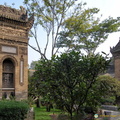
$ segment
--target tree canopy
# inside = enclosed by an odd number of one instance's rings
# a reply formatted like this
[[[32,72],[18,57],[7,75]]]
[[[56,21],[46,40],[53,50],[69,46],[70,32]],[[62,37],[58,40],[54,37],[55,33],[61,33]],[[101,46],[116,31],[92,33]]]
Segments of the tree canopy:
[[[113,83],[114,79],[107,77],[97,77],[100,75],[106,70],[109,65],[109,60],[105,57],[99,54],[95,54],[95,51],[98,46],[105,41],[110,33],[119,31],[120,21],[119,17],[115,19],[110,17],[102,21],[101,19],[97,17],[98,13],[99,13],[99,9],[95,8],[85,8],[86,4],[84,3],[73,0],[41,0],[43,1],[35,0],[24,0],[29,14],[34,14],[35,21],[32,29],[30,35],[36,40],[37,48],[31,45],[28,45],[35,50],[40,53],[41,60],[38,61],[35,67],[35,72],[29,83],[29,95],[34,96],[32,97],[37,97],[41,96],[47,98],[48,101],[52,101],[57,104],[60,108],[66,110],[70,115],[72,120],[74,111],[77,115],[85,106],[95,107],[101,102],[102,98],[100,100],[99,97],[102,97],[109,92],[112,92],[111,95],[119,94],[117,92],[119,87],[115,87],[118,82],[114,82]],[[47,37],[45,46],[43,51],[40,46],[39,41],[46,41],[38,38],[40,35],[38,28],[41,26],[45,31]],[[66,51],[58,56],[56,55],[60,48],[65,48]],[[51,51],[51,59],[48,60],[47,55],[46,57],[47,50]],[[49,44],[51,45],[51,49],[48,49]],[[109,79],[111,80],[111,84],[109,84]],[[88,54],[83,54],[86,52]]]
[[[108,18],[102,21],[101,20],[101,19],[95,16],[99,13],[99,9],[95,8],[89,9],[84,9],[78,12],[78,10],[79,8],[75,8],[78,9],[76,10],[77,12],[73,12],[71,16],[67,19],[64,22],[64,27],[63,31],[60,32],[60,34],[58,42],[58,46],[65,47],[69,48],[67,49],[69,50],[73,49],[79,51],[83,50],[85,52],[88,54],[94,54],[95,51],[101,43],[102,43],[107,39],[109,34],[115,32],[119,31],[120,22],[120,18],[115,19],[111,17]]]
[[[24,0],[24,4],[26,5],[28,12],[29,15],[34,14],[35,20],[31,34],[35,39],[37,46],[37,48],[33,47],[35,46],[30,45],[33,49],[40,53],[40,57],[47,59],[46,54],[47,49],[49,44],[51,45],[51,53],[50,51],[51,56],[52,56],[57,53],[59,48],[57,49],[55,49],[56,43],[58,38],[58,34],[61,28],[62,24],[64,20],[67,15],[67,13],[75,3],[75,1],[73,0],[41,0],[43,1],[35,0]],[[37,30],[38,30],[37,28],[41,26],[44,30],[45,30],[47,38],[46,40],[40,40],[42,41],[46,41],[45,47],[44,48],[42,52],[39,42],[38,35],[40,35]]]
[[[35,0],[24,0],[24,4],[25,4],[27,8],[28,14],[34,14],[35,21],[32,29],[31,34],[35,39],[37,46],[37,48],[31,45],[28,46],[32,47],[35,50],[40,53],[40,57],[47,59],[48,59],[46,55],[46,54],[48,50],[50,55],[51,53],[51,57],[59,52],[60,48],[67,48],[67,51],[75,49],[75,50],[79,51],[84,50],[87,54],[94,53],[97,47],[106,40],[109,34],[113,32],[117,32],[119,29],[120,23],[120,19],[118,18],[114,19],[110,17],[102,21],[101,17],[97,17],[99,12],[99,9],[95,8],[86,8],[86,3],[79,2],[74,0],[41,0],[43,1]],[[41,26],[42,27],[46,33],[46,40],[40,39],[43,38],[38,36],[42,36],[38,30]],[[46,47],[42,48],[38,41],[42,41],[46,42],[45,46]],[[48,49],[48,47],[50,44],[52,48]]]
[[[94,55],[83,55],[78,52],[73,51],[69,53],[65,53],[60,56],[54,56],[51,60],[47,60],[43,59],[39,61],[36,67],[35,77],[34,82],[35,84],[33,85],[36,91],[35,93],[37,93],[43,97],[47,97],[48,101],[52,101],[52,102],[56,103],[59,108],[66,110],[71,116],[72,117],[73,116],[73,112],[79,113],[82,109],[83,108],[87,106],[95,108],[101,103],[102,99],[99,99],[104,96],[109,92],[114,91],[112,92],[115,96],[115,92],[119,89],[115,87],[116,83],[115,80],[109,77],[107,79],[109,80],[105,81],[106,79],[107,78],[103,77],[98,78],[99,75],[103,73],[107,68],[109,65],[110,60],[106,60],[106,57],[104,57],[98,54]],[[113,81],[110,83],[109,85],[109,81]],[[105,90],[106,92],[102,92]],[[98,90],[102,89],[101,90],[101,91]]]

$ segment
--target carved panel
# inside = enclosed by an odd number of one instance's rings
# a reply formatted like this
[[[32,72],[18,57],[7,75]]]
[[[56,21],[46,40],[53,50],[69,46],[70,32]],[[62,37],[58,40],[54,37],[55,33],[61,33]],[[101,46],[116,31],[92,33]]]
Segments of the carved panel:
[[[19,54],[26,55],[27,55],[27,48],[23,47],[20,47],[19,50]]]
[[[27,43],[25,42],[17,41],[13,40],[1,39],[0,38],[0,42],[4,43],[13,44],[22,45],[27,46]]]
[[[22,37],[27,37],[27,32],[23,30],[19,29],[15,29],[8,27],[0,26],[1,27],[0,32],[0,34],[13,36]]]
[[[13,40],[1,39],[0,40],[1,43],[5,43],[15,45],[20,45],[27,46],[27,43],[25,42],[17,41]]]

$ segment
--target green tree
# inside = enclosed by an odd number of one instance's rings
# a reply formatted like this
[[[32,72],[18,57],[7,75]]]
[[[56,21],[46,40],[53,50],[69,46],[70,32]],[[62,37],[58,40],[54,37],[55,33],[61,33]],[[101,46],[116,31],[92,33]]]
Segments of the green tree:
[[[50,68],[50,64],[49,60],[43,59],[42,59],[40,60],[36,62],[35,61],[35,65],[34,67],[35,71],[33,75],[31,76],[29,76],[28,94],[29,96],[30,97],[34,100],[36,100],[36,103],[37,107],[40,107],[40,103],[41,103],[40,97],[42,96],[42,98],[47,98],[47,94],[49,94],[49,86],[48,86],[49,84],[44,82],[45,78],[47,77],[48,80],[49,76],[50,73],[47,73],[51,70],[49,70]]]
[[[82,50],[88,54],[94,54],[95,51],[97,47],[107,39],[109,34],[115,32],[119,31],[120,22],[120,18],[115,19],[111,17],[108,18],[102,21],[100,18],[96,17],[99,12],[99,9],[96,8],[88,9],[79,10],[78,6],[77,8],[76,6],[76,10],[71,13],[72,14],[69,18],[64,21],[64,27],[63,31],[60,32],[60,36],[58,42],[58,46],[69,48],[67,50],[75,49],[74,50],[80,51]]]
[[[82,49],[88,53],[88,54],[95,51],[98,46],[106,40],[109,34],[110,33],[118,31],[118,27],[120,26],[120,22],[119,18],[115,19],[111,17],[102,21],[98,18],[96,17],[99,12],[99,9],[95,8],[90,8],[86,9],[85,7],[86,3],[79,2],[74,0],[40,0],[42,1],[36,0],[24,0],[24,4],[26,5],[27,9],[27,10],[30,15],[34,13],[34,17],[35,19],[33,27],[31,34],[34,38],[36,42],[37,46],[37,48],[31,45],[28,45],[31,47],[38,52],[39,52],[41,57],[47,59],[47,58],[46,54],[48,50],[50,55],[52,56],[59,52],[60,48],[63,47],[67,47],[69,51],[70,50],[73,49],[78,50],[78,51]],[[46,40],[41,40],[39,36],[41,36],[40,32],[37,29],[42,27],[46,33]],[[46,47],[42,48],[38,41],[42,41],[46,42],[45,46]],[[51,48],[51,49],[47,49],[50,44]]]
[[[41,57],[47,59],[46,54],[47,48],[48,50],[48,45],[51,45],[51,56],[52,56],[57,53],[59,48],[55,49],[56,43],[58,38],[58,34],[61,28],[62,24],[64,20],[67,15],[67,13],[75,3],[75,1],[73,0],[40,0],[42,1],[36,0],[24,0],[24,4],[26,5],[27,9],[27,10],[30,15],[34,13],[35,20],[31,34],[35,39],[37,46],[37,48],[36,48],[31,45],[28,45],[31,47],[38,52],[39,52]],[[45,46],[43,50],[41,50],[41,48],[39,44],[40,39],[39,41],[38,35],[40,35],[40,33],[38,31],[38,27],[41,27],[45,30],[46,34],[46,40],[40,40],[46,42]],[[50,52],[50,49],[49,50]]]
[[[70,115],[72,120],[73,116],[73,112],[75,111],[78,114],[81,109],[81,107],[82,109],[88,100],[91,93],[90,93],[93,87],[97,80],[97,76],[105,71],[109,63],[109,59],[107,62],[106,58],[105,58],[100,55],[82,56],[79,52],[75,52],[73,51],[71,52],[62,54],[59,58],[58,56],[54,57],[50,60],[42,60],[42,63],[40,60],[40,64],[37,65],[36,69],[37,71],[36,72],[40,79],[42,86],[43,87],[38,89],[42,89],[42,95],[45,96],[46,94],[50,101],[54,101],[60,108],[64,108]]]
[[[116,101],[116,96],[119,96],[120,94],[120,81],[119,80],[115,78],[110,76],[111,75],[105,75],[107,74],[103,75],[102,75],[97,78],[98,79],[96,85],[97,83],[96,88],[96,93],[98,96],[101,95],[101,98],[98,99],[101,99],[101,103],[104,104],[108,102],[108,104],[117,104]]]
[[[96,83],[95,83],[90,91],[90,92],[88,96],[89,100],[88,98],[85,105],[88,107],[95,108],[97,107],[95,106],[100,106],[102,104],[112,104],[110,105],[116,104],[116,95],[119,95],[120,93],[119,91],[120,87],[120,81],[116,79],[109,75],[105,75],[107,74],[103,75],[99,75],[97,78]]]

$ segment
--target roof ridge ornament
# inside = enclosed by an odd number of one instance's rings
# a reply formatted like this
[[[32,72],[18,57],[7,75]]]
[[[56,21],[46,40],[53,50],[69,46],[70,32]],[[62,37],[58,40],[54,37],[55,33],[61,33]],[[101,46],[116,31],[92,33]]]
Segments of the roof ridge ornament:
[[[114,57],[116,57],[120,56],[120,38],[119,36],[119,40],[117,44],[115,44],[117,45],[112,47],[112,49],[110,46],[110,51]]]
[[[28,20],[27,16],[27,12],[25,8],[21,6],[20,5],[20,9],[17,9],[9,7],[2,5],[0,5],[0,17],[8,18],[9,20],[9,18],[14,20],[18,20],[22,22],[27,22]]]

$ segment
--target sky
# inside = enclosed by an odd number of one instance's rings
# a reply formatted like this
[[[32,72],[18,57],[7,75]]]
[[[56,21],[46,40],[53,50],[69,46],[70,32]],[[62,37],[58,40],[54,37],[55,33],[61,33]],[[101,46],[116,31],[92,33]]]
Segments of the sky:
[[[116,17],[120,17],[120,0],[82,0],[80,1],[85,2],[87,3],[87,7],[91,8],[94,7],[101,9],[100,10],[100,12],[98,13],[102,14],[102,18],[104,19],[109,17],[110,16],[116,18]],[[110,56],[112,56],[110,52],[110,47],[112,47],[116,45],[119,41],[120,36],[120,32],[116,32],[118,33],[111,33],[106,41],[98,47],[97,52],[99,52],[103,51],[108,54],[110,54]],[[13,8],[15,8],[19,9],[19,6],[23,6],[23,0],[0,0],[0,5],[4,5],[5,2],[8,5],[13,6]],[[33,61],[39,60],[39,54],[29,47],[28,50],[28,64],[31,65],[29,64]],[[30,38],[29,42],[33,45],[34,45],[34,43],[33,39]],[[43,37],[44,40],[45,34],[41,33],[41,35],[40,33],[41,37]],[[15,3],[14,5],[12,4]]]

